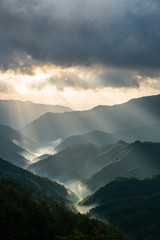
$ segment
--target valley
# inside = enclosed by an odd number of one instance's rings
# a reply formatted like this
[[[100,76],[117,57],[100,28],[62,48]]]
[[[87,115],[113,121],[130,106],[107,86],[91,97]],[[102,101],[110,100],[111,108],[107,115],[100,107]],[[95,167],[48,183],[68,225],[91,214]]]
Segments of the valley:
[[[0,0],[0,7],[0,240],[160,240],[160,26],[160,0],[56,0],[31,0],[27,1],[17,0]]]
[[[86,215],[91,218],[97,219],[105,224],[117,227],[126,233],[137,240],[144,239],[147,235],[149,240],[153,240],[153,235],[159,235],[156,231],[159,218],[157,209],[157,215],[154,208],[159,209],[159,191],[160,155],[159,124],[160,116],[156,114],[156,110],[160,101],[160,95],[137,99],[124,104],[111,107],[106,106],[100,107],[84,112],[47,113],[23,128],[15,129],[5,125],[0,125],[0,179],[2,186],[6,182],[5,178],[10,179],[28,190],[36,201],[44,201],[49,205],[59,206],[75,214],[79,212]],[[135,114],[133,121],[127,117],[136,110],[138,105],[140,110],[141,105],[145,110],[145,115],[152,116],[142,124],[142,120],[140,116]],[[120,114],[120,110],[130,124],[124,125],[120,119],[116,120],[116,117]],[[137,220],[143,227],[143,229],[136,228]],[[103,131],[106,124],[105,130],[111,127],[112,132]],[[155,217],[151,225],[150,214]],[[46,116],[52,116],[50,120],[46,120]],[[146,222],[143,222],[143,216],[146,216]],[[77,117],[82,120],[77,122]],[[145,230],[150,226],[151,230]],[[108,119],[113,118],[112,122]],[[135,209],[135,215],[132,209]]]

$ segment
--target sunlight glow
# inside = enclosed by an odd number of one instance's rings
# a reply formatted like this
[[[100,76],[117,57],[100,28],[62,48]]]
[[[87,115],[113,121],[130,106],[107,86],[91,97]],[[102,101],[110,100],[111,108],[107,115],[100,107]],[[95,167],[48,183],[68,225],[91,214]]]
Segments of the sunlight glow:
[[[52,104],[65,105],[70,107],[75,110],[89,109],[97,105],[108,105],[119,104],[134,98],[149,95],[159,94],[159,88],[156,87],[157,79],[146,78],[141,84],[139,88],[116,88],[110,87],[96,88],[89,88],[92,84],[96,86],[98,80],[95,78],[96,74],[102,74],[104,71],[103,67],[97,67],[93,66],[90,70],[85,67],[71,67],[65,68],[52,65],[44,65],[42,66],[34,66],[32,70],[32,74],[30,75],[9,70],[5,72],[0,72],[0,99],[17,99],[27,101],[32,101],[36,103]],[[137,76],[140,80],[143,76]],[[81,88],[82,85],[85,88]]]

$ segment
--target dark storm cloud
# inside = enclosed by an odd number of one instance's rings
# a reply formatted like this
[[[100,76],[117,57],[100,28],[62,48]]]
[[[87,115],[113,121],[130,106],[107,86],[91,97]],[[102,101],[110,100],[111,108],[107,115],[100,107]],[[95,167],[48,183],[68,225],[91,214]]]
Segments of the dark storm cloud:
[[[33,64],[46,63],[51,63],[63,66],[83,65],[88,66],[93,63],[103,64],[105,66],[143,71],[146,75],[149,67],[151,71],[160,68],[160,33],[159,29],[160,23],[160,1],[156,0],[114,0],[110,1],[102,0],[65,0],[53,1],[49,0],[41,1],[34,0],[30,1],[18,0],[6,0],[0,2],[0,65],[3,70],[19,68],[26,72]],[[112,85],[139,86],[138,80],[131,77],[130,82],[125,81],[127,78],[124,74],[124,81],[121,73],[119,80],[112,74],[106,81],[104,75],[102,78],[102,83],[107,83]],[[26,55],[26,61],[22,55]],[[31,57],[27,58],[28,54]]]
[[[104,87],[108,86],[109,87],[114,87],[116,88],[125,87],[127,88],[134,87],[138,88],[140,84],[140,80],[137,75],[133,75],[135,74],[130,71],[122,70],[113,70],[115,71],[110,71],[100,76],[100,81],[102,86]]]

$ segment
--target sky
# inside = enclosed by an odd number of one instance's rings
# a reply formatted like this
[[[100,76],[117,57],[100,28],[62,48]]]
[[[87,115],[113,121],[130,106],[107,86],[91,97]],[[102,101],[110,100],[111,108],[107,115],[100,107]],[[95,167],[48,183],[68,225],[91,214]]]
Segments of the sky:
[[[97,105],[110,105],[124,102],[132,98],[156,94],[160,93],[160,0],[42,0],[0,0],[0,99],[12,99],[29,100],[38,103],[44,103],[64,105],[68,106],[74,109],[88,109]]]

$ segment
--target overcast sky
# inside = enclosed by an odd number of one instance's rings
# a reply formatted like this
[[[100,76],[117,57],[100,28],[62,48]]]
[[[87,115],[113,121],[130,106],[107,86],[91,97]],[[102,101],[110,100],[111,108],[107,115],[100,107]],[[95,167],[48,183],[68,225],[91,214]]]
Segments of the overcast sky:
[[[31,100],[36,102],[68,105],[76,109],[85,109],[100,104],[111,104],[123,102],[131,98],[146,95],[159,94],[160,86],[160,0],[42,0],[6,0],[0,2],[0,99],[11,99]]]

